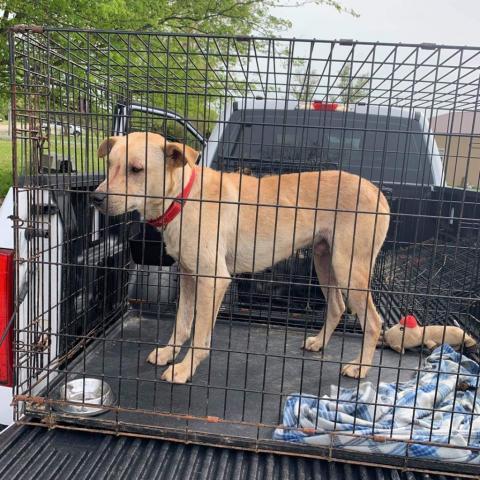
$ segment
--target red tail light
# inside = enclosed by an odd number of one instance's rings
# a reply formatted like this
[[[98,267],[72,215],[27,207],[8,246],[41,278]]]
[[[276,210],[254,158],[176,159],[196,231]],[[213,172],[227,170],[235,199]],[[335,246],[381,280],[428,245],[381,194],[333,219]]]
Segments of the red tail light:
[[[334,111],[340,108],[338,103],[331,102],[317,101],[313,101],[312,104],[312,108],[313,110],[322,111]]]
[[[13,304],[14,272],[13,262],[14,254],[13,250],[5,249],[0,249],[0,338],[2,338],[5,331],[13,314],[14,309]],[[0,347],[0,384],[8,386],[13,386],[13,355],[12,342],[13,336],[11,327]]]

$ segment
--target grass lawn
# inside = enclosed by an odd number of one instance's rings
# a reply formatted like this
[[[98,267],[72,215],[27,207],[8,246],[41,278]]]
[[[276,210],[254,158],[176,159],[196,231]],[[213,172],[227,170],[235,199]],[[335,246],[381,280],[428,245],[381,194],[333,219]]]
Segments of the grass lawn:
[[[12,142],[9,140],[5,140],[1,139],[0,142],[0,198],[3,199],[6,195],[9,189],[12,184]]]
[[[65,150],[70,151],[69,155],[78,170],[91,173],[95,172],[99,173],[103,173],[103,161],[99,161],[96,155],[97,144],[91,150],[88,165],[82,160],[86,157],[85,153],[80,144],[80,140],[75,141],[71,140],[68,145],[65,141],[65,145],[57,144],[59,145],[52,144],[52,149],[58,149],[59,153]],[[13,182],[12,175],[12,141],[0,138],[0,199],[3,199],[6,195]]]

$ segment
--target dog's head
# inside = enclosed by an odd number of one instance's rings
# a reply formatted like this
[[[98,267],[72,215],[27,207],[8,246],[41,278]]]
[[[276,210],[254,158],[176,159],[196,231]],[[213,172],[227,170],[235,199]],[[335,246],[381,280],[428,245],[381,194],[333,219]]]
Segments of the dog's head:
[[[141,132],[136,132],[122,137],[111,137],[104,140],[99,147],[98,154],[99,158],[108,157],[108,169],[106,178],[92,194],[92,203],[103,213],[110,215],[116,215],[137,210],[147,219],[158,217],[162,213],[161,208],[164,197],[169,197],[177,195],[176,186],[180,190],[182,174],[181,170],[185,165],[194,166],[199,154],[196,150],[186,145],[166,141],[164,137],[158,134]]]

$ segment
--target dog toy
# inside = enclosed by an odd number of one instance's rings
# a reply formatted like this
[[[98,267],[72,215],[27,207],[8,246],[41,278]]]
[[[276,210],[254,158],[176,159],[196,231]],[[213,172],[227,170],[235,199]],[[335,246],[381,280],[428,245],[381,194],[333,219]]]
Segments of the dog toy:
[[[399,323],[385,331],[383,338],[384,344],[388,345],[391,349],[403,354],[405,350],[423,345],[431,350],[435,348],[443,343],[448,344],[457,350],[463,345],[469,348],[476,345],[476,341],[461,328],[453,326],[442,326],[438,325],[421,327],[414,315],[408,315],[400,319]]]

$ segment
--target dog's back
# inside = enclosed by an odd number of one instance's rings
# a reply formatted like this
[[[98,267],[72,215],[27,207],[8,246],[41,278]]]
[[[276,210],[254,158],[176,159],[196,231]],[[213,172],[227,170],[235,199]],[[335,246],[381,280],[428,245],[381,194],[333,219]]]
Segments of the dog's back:
[[[259,178],[235,173],[222,173],[204,168],[205,179],[202,197],[219,200],[221,190],[222,207],[220,216],[223,224],[229,224],[226,232],[229,258],[236,273],[262,270],[291,255],[298,249],[310,246],[320,239],[325,239],[331,244],[342,241],[350,242],[352,251],[361,247],[362,251],[373,250],[375,258],[384,240],[389,226],[389,205],[382,192],[370,182],[356,175],[341,171],[306,172]],[[358,239],[356,248],[352,243],[354,236]]]

